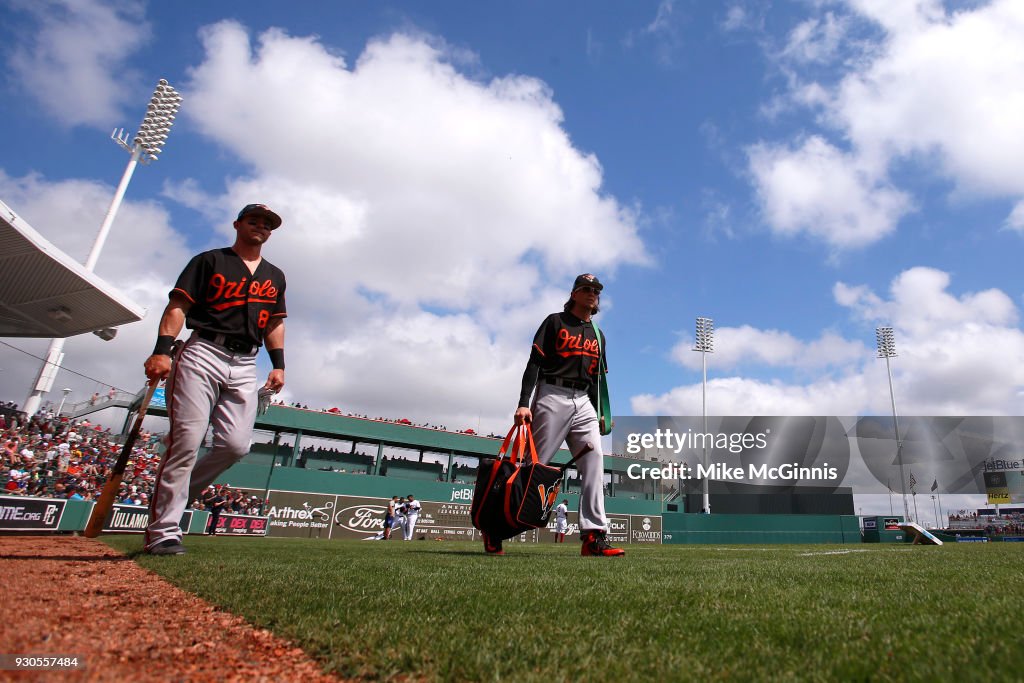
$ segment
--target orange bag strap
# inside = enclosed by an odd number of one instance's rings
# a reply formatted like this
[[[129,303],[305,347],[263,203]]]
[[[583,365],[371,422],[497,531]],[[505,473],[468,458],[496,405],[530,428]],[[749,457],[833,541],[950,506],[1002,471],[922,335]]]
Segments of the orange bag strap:
[[[535,463],[539,462],[531,425],[527,424],[520,426],[513,426],[505,438],[498,454],[498,459],[507,456],[510,460],[522,463],[525,459],[528,447],[530,462]]]
[[[527,423],[519,427],[519,433],[516,442],[518,447],[516,454],[520,463],[525,460],[528,446],[529,450],[530,462],[534,464],[538,463],[539,461],[533,436],[531,424]]]
[[[509,431],[503,442],[498,454],[497,459],[502,459],[508,450],[513,438],[517,433],[517,427],[513,426]],[[509,454],[510,459],[514,458],[512,453]]]
[[[524,431],[530,450],[531,462],[535,464],[539,462],[539,461],[535,444],[532,431],[532,426],[529,422],[524,425]]]

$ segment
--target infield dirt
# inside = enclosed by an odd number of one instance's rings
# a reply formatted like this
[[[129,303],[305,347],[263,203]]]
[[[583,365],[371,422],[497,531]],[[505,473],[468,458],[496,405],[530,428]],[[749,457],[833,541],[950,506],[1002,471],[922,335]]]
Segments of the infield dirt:
[[[5,654],[28,655],[74,655],[84,660],[84,667],[74,671],[0,671],[0,680],[122,681],[301,681],[324,682],[341,680],[327,675],[299,648],[264,629],[256,629],[241,618],[218,609],[172,585],[97,540],[71,536],[0,536],[0,571],[4,584],[4,617],[0,622],[0,643]]]

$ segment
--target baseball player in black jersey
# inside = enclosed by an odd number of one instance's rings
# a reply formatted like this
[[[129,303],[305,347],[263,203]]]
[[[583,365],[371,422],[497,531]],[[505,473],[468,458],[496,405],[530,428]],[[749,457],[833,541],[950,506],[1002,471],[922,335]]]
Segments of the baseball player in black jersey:
[[[604,287],[593,274],[581,274],[575,280],[571,294],[562,312],[549,315],[538,328],[524,374],[515,423],[531,422],[540,462],[548,464],[564,440],[573,454],[592,448],[576,462],[581,481],[579,523],[583,556],[621,556],[625,551],[610,546],[605,538],[608,524],[604,507],[603,455],[597,411],[598,397],[597,379],[601,369],[606,369],[606,346],[602,331],[600,343],[590,317],[598,312],[600,295]],[[485,551],[491,554],[502,553],[501,544],[484,535]]]
[[[179,276],[160,321],[157,345],[143,366],[149,380],[167,378],[166,397],[170,427],[150,506],[150,522],[145,535],[145,552],[156,555],[176,555],[185,553],[179,521],[188,503],[229,467],[248,453],[257,410],[256,353],[265,344],[273,366],[263,387],[277,393],[284,385],[285,294],[286,282],[282,271],[261,257],[262,246],[283,220],[263,204],[249,204],[240,211],[234,224],[236,239],[232,247],[203,252],[192,259]],[[195,459],[209,425],[213,428],[213,447],[200,462]],[[171,356],[176,337],[184,325],[193,331],[172,362]]]

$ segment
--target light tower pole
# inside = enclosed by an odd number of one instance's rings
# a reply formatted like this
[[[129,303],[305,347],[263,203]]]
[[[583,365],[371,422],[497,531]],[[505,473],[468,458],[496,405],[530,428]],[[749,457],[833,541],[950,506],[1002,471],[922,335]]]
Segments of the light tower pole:
[[[899,429],[898,416],[895,402],[890,358],[897,356],[895,348],[893,329],[889,327],[876,327],[877,357],[886,359],[886,363],[897,447],[896,455],[900,478],[901,493],[904,511],[904,518],[907,521],[911,520],[906,495],[906,489],[902,456],[902,442]]]
[[[57,411],[57,416],[59,417],[61,413],[66,400],[68,396],[73,390],[69,388],[65,388],[61,391],[63,391],[63,395]]]
[[[708,431],[707,418],[707,377],[706,354],[713,353],[713,338],[714,324],[712,319],[705,317],[696,317],[695,345],[693,350],[702,353],[702,399],[703,431],[705,435]],[[707,476],[708,464],[708,453],[707,440],[706,436],[702,439],[704,443],[703,464],[705,475],[702,479],[702,511],[710,515],[709,481]]]
[[[131,144],[127,144],[128,136],[123,129],[115,129],[110,137],[130,154],[130,158],[84,265],[88,271],[93,271],[137,164],[141,162],[145,165],[157,159],[177,114],[182,98],[165,80],[161,78],[147,107],[147,111]],[[38,411],[43,395],[51,390],[63,358],[64,338],[52,339],[34,385],[22,408],[30,416]],[[65,311],[65,316],[74,313]]]

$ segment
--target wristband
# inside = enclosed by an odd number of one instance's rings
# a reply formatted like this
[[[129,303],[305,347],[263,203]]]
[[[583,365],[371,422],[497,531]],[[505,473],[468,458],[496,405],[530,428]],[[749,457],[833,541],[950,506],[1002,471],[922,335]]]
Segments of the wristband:
[[[272,363],[273,369],[284,370],[285,368],[284,352],[283,348],[273,349],[268,348],[267,351]]]
[[[172,355],[173,345],[175,341],[175,337],[171,335],[159,335],[153,351],[153,355],[163,355],[170,356]]]

